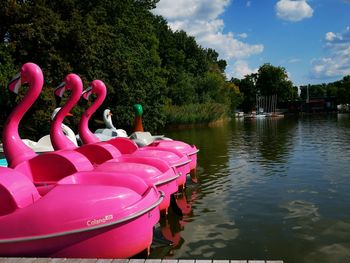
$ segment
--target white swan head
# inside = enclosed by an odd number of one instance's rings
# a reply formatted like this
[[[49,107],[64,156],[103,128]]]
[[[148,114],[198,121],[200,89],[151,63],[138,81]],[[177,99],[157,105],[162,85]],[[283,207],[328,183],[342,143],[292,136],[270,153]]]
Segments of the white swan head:
[[[105,124],[108,129],[116,129],[113,124],[112,119],[112,114],[110,110],[111,109],[105,109],[103,113],[103,119]]]
[[[99,139],[103,141],[108,139],[108,140],[114,137],[128,137],[128,136],[125,130],[121,129],[116,129],[114,125],[113,126],[112,117],[111,119],[112,114],[110,110],[109,109],[105,109],[103,113],[103,119],[106,126],[106,128],[102,129],[97,129],[95,132],[95,134],[99,136],[98,134],[102,134],[106,137],[99,137]]]

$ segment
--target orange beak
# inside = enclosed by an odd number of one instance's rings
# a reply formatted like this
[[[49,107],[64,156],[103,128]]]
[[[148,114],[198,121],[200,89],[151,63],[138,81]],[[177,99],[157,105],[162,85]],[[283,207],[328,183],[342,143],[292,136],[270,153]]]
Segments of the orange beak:
[[[73,116],[73,114],[69,112],[65,115],[68,116]]]

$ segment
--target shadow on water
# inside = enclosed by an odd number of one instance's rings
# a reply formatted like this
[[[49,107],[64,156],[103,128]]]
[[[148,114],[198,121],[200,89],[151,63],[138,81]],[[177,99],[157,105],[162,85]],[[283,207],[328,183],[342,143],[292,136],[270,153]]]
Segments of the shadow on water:
[[[156,235],[161,236],[161,239],[165,240],[165,242],[154,242],[152,249],[152,252],[149,258],[167,258],[173,255],[174,250],[179,249],[184,242],[181,232],[185,229],[186,224],[192,221],[191,218],[193,215],[192,204],[195,200],[197,195],[195,186],[191,186],[186,188],[183,192],[176,194],[176,202],[178,206],[182,212],[182,216],[171,208],[170,206],[168,216],[162,216],[159,223],[160,223],[156,230],[157,231]]]

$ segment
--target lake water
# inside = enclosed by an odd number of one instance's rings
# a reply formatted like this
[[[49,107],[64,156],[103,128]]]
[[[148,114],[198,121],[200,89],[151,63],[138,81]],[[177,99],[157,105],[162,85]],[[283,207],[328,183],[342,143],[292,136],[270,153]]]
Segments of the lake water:
[[[170,211],[168,219],[162,218],[161,229],[164,236],[173,240],[174,245],[153,248],[150,258],[199,259],[258,259],[283,260],[287,262],[350,262],[350,115],[325,115],[294,118],[247,120],[235,120],[220,127],[195,129],[165,132],[167,136],[195,144],[200,150],[198,157],[198,176],[200,181],[197,185],[189,184],[183,196],[179,197],[180,205],[186,208],[182,218]]]

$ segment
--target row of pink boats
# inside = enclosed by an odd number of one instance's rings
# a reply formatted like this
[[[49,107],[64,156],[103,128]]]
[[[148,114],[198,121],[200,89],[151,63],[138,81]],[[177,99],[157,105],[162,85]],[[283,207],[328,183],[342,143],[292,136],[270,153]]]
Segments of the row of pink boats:
[[[35,63],[27,63],[22,66],[20,73],[11,82],[9,86],[10,91],[17,93],[23,84],[28,84],[28,89],[23,99],[10,114],[3,129],[3,144],[4,152],[9,167],[0,167],[0,256],[70,257],[89,258],[127,258],[150,248],[153,235],[153,228],[158,221],[161,212],[167,214],[171,196],[186,184],[186,174],[195,174],[198,148],[180,141],[170,140],[156,141],[147,146],[139,148],[134,142],[127,138],[115,138],[101,143],[89,129],[88,123],[91,116],[103,102],[106,96],[106,88],[103,82],[99,80],[92,81],[89,88],[83,92],[83,84],[78,75],[72,74],[67,75],[63,83],[55,91],[56,95],[63,96],[67,90],[71,93],[65,104],[55,116],[50,129],[50,138],[55,151],[38,155],[21,140],[18,130],[21,119],[40,95],[44,82],[42,70]],[[95,94],[96,98],[80,119],[79,134],[84,145],[77,147],[63,132],[61,126],[65,117],[83,95],[84,99],[89,99],[91,94]]]

